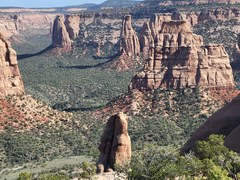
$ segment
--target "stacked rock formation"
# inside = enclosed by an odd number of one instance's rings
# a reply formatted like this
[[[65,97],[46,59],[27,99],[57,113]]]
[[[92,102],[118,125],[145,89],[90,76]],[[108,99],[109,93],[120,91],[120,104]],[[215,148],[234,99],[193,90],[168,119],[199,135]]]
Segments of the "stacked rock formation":
[[[238,42],[237,42],[233,52],[233,63],[237,66],[239,66],[240,60],[240,33],[238,36]]]
[[[140,51],[140,46],[138,37],[135,31],[132,27],[132,22],[131,17],[132,16],[128,15],[124,17],[122,24],[122,29],[120,39],[120,52],[123,54],[127,54],[128,56],[139,55]]]
[[[193,33],[191,29],[186,21],[164,21],[158,33],[154,37],[154,45],[150,46],[149,51],[149,55],[146,61],[146,64],[143,70],[134,76],[129,86],[130,89],[149,90],[160,88],[171,88],[175,89],[200,86],[211,88],[235,88],[229,57],[222,45],[210,45],[204,46],[202,37]]]
[[[98,173],[101,173],[113,170],[115,165],[116,166],[123,166],[130,161],[131,157],[131,143],[130,138],[128,134],[128,119],[126,115],[121,112],[119,113],[114,115],[110,117],[106,125],[105,129],[101,138],[101,143],[99,146],[100,155],[97,164],[97,169]]]
[[[201,140],[205,140],[212,134],[221,134],[226,136],[225,143],[226,146],[232,150],[236,151],[236,152],[240,153],[240,140],[239,135],[240,137],[240,113],[239,109],[240,99],[240,95],[238,95],[233,101],[226,105],[215,113],[202,125],[196,130],[181,150],[182,154],[187,153],[194,147],[197,141]]]
[[[55,48],[61,48],[61,52],[62,51],[66,52],[71,51],[72,47],[71,39],[70,38],[68,32],[64,23],[64,17],[62,16],[57,16],[55,20],[54,19],[52,38],[52,46]]]
[[[24,88],[23,83],[20,72],[18,66],[17,57],[16,53],[11,47],[10,43],[8,43],[5,39],[1,33],[0,35],[0,95],[4,95],[2,96],[9,95],[19,95],[24,93]]]

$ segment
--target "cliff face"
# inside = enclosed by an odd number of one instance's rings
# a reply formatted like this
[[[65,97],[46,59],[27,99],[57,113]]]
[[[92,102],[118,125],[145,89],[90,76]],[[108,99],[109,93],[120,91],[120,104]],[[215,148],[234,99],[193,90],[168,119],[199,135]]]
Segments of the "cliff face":
[[[132,23],[131,16],[128,15],[124,17],[122,24],[122,29],[120,39],[120,52],[128,55],[129,56],[135,55],[139,55],[140,51],[140,46],[138,37],[135,31],[132,27]]]
[[[78,37],[80,29],[80,16],[78,15],[66,15],[65,19],[65,23],[66,29],[69,35],[70,39],[76,39]]]
[[[0,95],[19,95],[24,93],[24,88],[23,84],[19,70],[17,61],[17,57],[16,52],[12,49],[10,44],[6,41],[2,34],[0,34]]]
[[[101,138],[101,143],[99,146],[100,155],[97,164],[98,173],[101,173],[109,171],[115,168],[113,167],[116,166],[123,166],[130,161],[131,157],[131,142],[130,138],[128,134],[128,119],[126,115],[121,112],[119,113],[114,115],[110,117],[106,125],[106,127]]]
[[[238,66],[239,66],[240,60],[240,33],[238,36],[238,41],[235,46],[233,52],[233,63]]]
[[[25,13],[21,14],[12,12],[11,14],[16,14],[14,15],[4,14],[0,14],[0,31],[7,40],[8,40],[13,36],[17,36],[21,32],[27,31],[29,33],[27,34],[32,34],[32,35],[41,33],[42,34],[49,34],[51,30],[52,23],[54,19],[56,16],[56,14],[44,14],[38,13],[40,14],[34,13],[28,13],[30,14]]]
[[[68,32],[64,23],[64,18],[61,16],[57,16],[55,20],[54,21],[53,27],[52,40],[52,46],[55,48],[61,48],[63,52],[71,51],[72,45],[71,40],[69,36]]]
[[[234,82],[231,68],[229,58],[223,46],[221,45],[213,45],[203,46],[203,38],[200,36],[193,33],[186,21],[164,21],[158,34],[153,38],[155,39],[154,46],[149,47],[149,54],[143,71],[134,76],[129,86],[130,89],[149,90],[160,88],[171,88],[175,89],[199,86],[213,88],[221,88],[223,87],[234,88]]]

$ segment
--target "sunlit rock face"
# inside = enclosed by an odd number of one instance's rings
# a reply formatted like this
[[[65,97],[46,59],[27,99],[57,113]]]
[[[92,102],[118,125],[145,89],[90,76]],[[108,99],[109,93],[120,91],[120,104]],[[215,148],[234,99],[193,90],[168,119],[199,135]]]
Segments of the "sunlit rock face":
[[[201,87],[216,88],[235,88],[232,71],[230,64],[229,57],[223,45],[203,45],[203,40],[202,36],[194,34],[186,21],[179,21],[162,21],[159,26],[153,33],[154,42],[147,36],[145,36],[146,42],[151,42],[146,44],[150,44],[148,55],[144,69],[134,76],[129,86],[129,89],[152,90],[159,88],[171,88],[176,89],[201,86]],[[147,25],[145,29],[148,29]]]
[[[69,34],[66,28],[64,21],[64,17],[62,16],[57,16],[55,20],[54,20],[52,36],[52,44],[53,48],[61,48],[63,52],[64,51],[71,51],[72,47],[71,38],[70,40]]]
[[[101,173],[113,170],[115,166],[116,167],[123,166],[130,162],[131,156],[131,142],[130,138],[128,134],[128,117],[124,114],[121,112],[116,114],[115,114],[110,117],[107,123],[104,131],[101,137],[101,142],[99,146],[100,155],[97,163],[97,167],[98,173]]]
[[[138,55],[140,52],[140,46],[138,37],[135,31],[132,27],[132,22],[131,17],[132,16],[128,15],[124,17],[122,24],[122,29],[120,39],[120,52],[129,55],[127,56]]]
[[[1,96],[10,95],[19,95],[24,93],[24,88],[23,83],[20,72],[18,66],[17,57],[16,53],[11,47],[10,43],[6,41],[2,34],[0,34],[0,94]]]

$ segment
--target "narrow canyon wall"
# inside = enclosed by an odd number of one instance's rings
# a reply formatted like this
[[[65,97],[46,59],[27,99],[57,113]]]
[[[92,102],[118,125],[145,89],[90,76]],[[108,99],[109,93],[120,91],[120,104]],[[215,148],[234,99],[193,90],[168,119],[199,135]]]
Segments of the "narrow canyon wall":
[[[20,72],[18,66],[17,57],[16,53],[11,47],[10,43],[6,41],[2,34],[0,34],[0,94],[1,96],[10,95],[19,95],[24,93],[24,88],[23,83]]]

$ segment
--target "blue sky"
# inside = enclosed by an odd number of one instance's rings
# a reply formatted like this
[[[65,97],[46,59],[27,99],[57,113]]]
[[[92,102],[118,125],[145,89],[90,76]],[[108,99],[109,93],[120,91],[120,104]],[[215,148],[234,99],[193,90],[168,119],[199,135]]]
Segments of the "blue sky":
[[[104,2],[104,0],[0,0],[0,7],[12,6],[17,7],[59,7],[73,5],[78,5],[86,3],[94,3],[98,4],[102,2]]]

